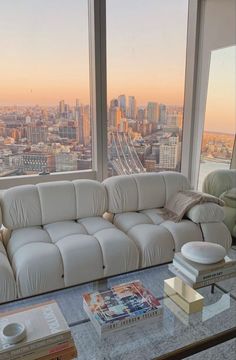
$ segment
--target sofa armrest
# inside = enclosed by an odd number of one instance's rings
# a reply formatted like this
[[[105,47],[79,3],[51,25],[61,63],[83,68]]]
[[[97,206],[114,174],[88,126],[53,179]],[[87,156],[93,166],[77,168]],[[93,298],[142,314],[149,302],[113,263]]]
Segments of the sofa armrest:
[[[210,202],[207,202],[202,204],[198,204],[194,206],[186,213],[186,217],[196,223],[205,223],[218,222],[222,222],[224,219],[224,215],[225,217],[224,211],[222,207],[214,203]]]
[[[10,264],[4,247],[2,241],[0,241],[0,303],[1,303],[13,300],[17,298],[17,293],[16,284],[14,276],[13,271]]]

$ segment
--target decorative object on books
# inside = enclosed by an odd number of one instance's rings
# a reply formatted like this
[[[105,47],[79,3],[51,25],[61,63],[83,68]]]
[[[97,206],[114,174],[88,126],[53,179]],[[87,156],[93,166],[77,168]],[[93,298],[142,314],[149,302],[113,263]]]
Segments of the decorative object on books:
[[[167,295],[179,306],[188,314],[189,314],[201,311],[203,307],[203,303],[204,297],[194,290],[187,284],[184,283],[181,279],[177,277],[173,277],[164,281],[164,290]]]
[[[23,340],[26,336],[26,330],[25,325],[21,324],[23,323],[18,323],[14,322],[16,323],[10,323],[3,327],[2,332],[1,330],[1,335],[4,341],[8,344],[15,344]]]
[[[184,257],[194,262],[202,264],[213,264],[223,260],[226,255],[226,251],[224,247],[218,244],[206,242],[196,241],[194,242],[190,242],[183,245],[181,249],[181,252]]]
[[[144,287],[140,281],[135,281],[133,282],[125,283],[120,285],[116,285],[109,290],[104,292],[97,292],[83,294],[83,303],[84,309],[91,320],[95,328],[99,335],[111,331],[134,325],[135,322],[156,316],[161,313],[161,303]]]
[[[69,360],[75,358],[77,353],[70,330],[56,302],[52,301],[49,302],[29,307],[6,313],[0,314],[0,329],[2,336],[0,336],[0,360],[19,360],[17,359],[32,360],[38,359],[45,360],[51,360],[56,359]],[[16,323],[26,329],[26,337],[20,342],[12,344],[6,339],[6,335],[9,335],[9,329],[16,331],[17,327]]]
[[[173,261],[173,263],[169,265],[169,270],[173,272],[177,276],[194,288],[198,288],[206,286],[226,279],[231,278],[236,276],[236,260],[231,259],[227,256],[224,257],[224,259],[216,263],[210,264],[205,264],[197,263],[186,258],[185,258],[181,252],[175,254]]]

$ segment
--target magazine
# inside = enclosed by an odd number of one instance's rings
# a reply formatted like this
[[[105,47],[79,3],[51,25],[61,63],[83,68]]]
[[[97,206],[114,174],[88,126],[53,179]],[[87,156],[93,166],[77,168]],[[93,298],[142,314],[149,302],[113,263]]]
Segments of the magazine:
[[[103,292],[96,292],[84,294],[83,299],[84,308],[94,325],[99,334],[101,334],[105,332],[132,325],[137,321],[156,316],[160,313],[161,307],[159,300],[154,297],[141,283],[140,281],[136,281],[114,286],[110,290]]]

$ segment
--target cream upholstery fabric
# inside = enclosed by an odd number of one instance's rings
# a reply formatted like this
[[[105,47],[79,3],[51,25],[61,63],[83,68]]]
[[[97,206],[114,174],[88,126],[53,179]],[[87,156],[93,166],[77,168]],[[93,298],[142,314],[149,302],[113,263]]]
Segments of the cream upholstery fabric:
[[[119,176],[105,180],[103,184],[90,180],[62,181],[15,187],[3,192],[1,199],[4,226],[12,231],[6,243],[8,258],[2,243],[0,241],[0,302],[10,300],[16,296],[23,297],[41,293],[88,281],[170,261],[173,257],[174,251],[180,251],[182,245],[189,241],[202,241],[202,233],[205,241],[217,242],[228,248],[231,243],[230,235],[225,225],[220,222],[207,222],[213,219],[219,221],[221,214],[221,209],[204,207],[205,203],[187,214],[194,221],[184,220],[179,223],[164,220],[159,209],[164,206],[166,202],[176,191],[188,189],[190,184],[183,175],[176,173],[164,172],[162,173],[136,174],[131,176]],[[115,214],[112,223],[102,217],[103,213],[108,210]]]
[[[196,224],[188,220],[182,220],[181,222],[177,223],[175,223],[171,221],[166,221],[161,224],[161,226],[165,227],[171,234],[173,238],[175,245],[175,252],[179,252],[184,244],[190,241],[202,241],[202,236],[200,227]]]
[[[32,226],[41,225],[42,221],[41,209],[39,197],[38,192],[36,186],[32,185],[24,185],[22,186],[14,187],[3,192],[1,198],[1,204],[3,216],[3,223],[5,227],[11,229],[15,229]]]
[[[163,263],[171,261],[173,257],[175,244],[172,237],[168,230],[163,227],[150,224],[141,224],[135,226],[129,230],[127,234],[136,244],[139,249],[140,259],[140,267],[145,267]]]
[[[103,257],[104,271],[104,276],[109,276],[130,271],[138,269],[139,261],[139,254],[138,249],[133,241],[129,237],[119,230],[114,228],[110,228],[99,231],[94,235],[98,241],[102,250]]]
[[[197,223],[218,222],[222,222],[224,219],[224,212],[223,208],[214,203],[203,203],[205,204],[200,204],[196,205],[189,210],[186,215],[186,216],[194,222]]]
[[[119,230],[111,223],[101,217],[89,217],[74,221],[64,221],[47,224],[42,227],[39,226],[13,230],[12,235],[8,243],[8,252],[13,268],[16,277],[18,289],[18,296],[23,297],[45,292],[51,290],[65,287],[107,276],[137,269],[139,262],[139,253],[135,244],[129,237]]]
[[[165,204],[168,202],[171,197],[179,191],[189,190],[190,188],[190,184],[186,177],[183,174],[175,172],[167,171],[161,173],[164,179],[166,188],[166,193]]]
[[[144,214],[139,213],[135,212],[127,212],[120,214],[116,214],[114,218],[114,225],[126,233],[133,227],[136,225],[143,224],[152,224],[152,221]]]
[[[73,234],[75,235],[70,235],[62,239],[57,242],[57,246],[61,254],[64,271],[64,276],[65,286],[69,286],[88,281],[94,279],[103,277],[103,260],[102,251],[98,241],[97,242],[96,238],[90,235],[78,234]]]
[[[136,182],[137,189],[138,193],[138,203],[137,210],[141,210],[160,207],[163,207],[165,203],[165,194],[166,190],[165,183],[163,177],[160,173],[145,173],[143,174],[134,174],[133,176]]]
[[[12,264],[16,279],[19,297],[24,297],[33,295],[64,287],[63,271],[63,265],[58,247],[53,244],[49,243],[34,242],[23,246],[17,250],[12,259]]]
[[[44,225],[44,229],[50,238],[53,243],[55,243],[61,239],[66,238],[64,237],[68,236],[76,234],[87,234],[87,233],[84,227],[80,224],[79,224],[75,221],[60,221],[62,222],[57,222],[49,224]]]
[[[100,217],[88,217],[90,218],[86,218],[78,220],[79,224],[83,227],[88,234],[92,235],[99,231],[103,230],[104,229],[111,228],[115,229],[114,225],[108,221]]]
[[[202,241],[202,235],[200,226],[188,220],[184,220],[179,223],[175,223],[171,221],[163,221],[159,224],[157,224],[147,215],[142,213],[129,212],[131,213],[116,214],[114,218],[114,224],[128,235],[131,239],[135,241],[140,252],[140,266],[142,267],[154,265],[172,260],[174,251],[179,251],[184,243],[191,241]],[[155,212],[150,210],[151,215]],[[161,249],[162,245],[164,249]]]
[[[131,211],[137,211],[138,207],[138,193],[135,179],[132,175],[128,176],[124,176],[120,175],[122,176],[117,176],[105,179],[103,183],[106,187],[108,195],[108,211],[112,213],[119,213]]]
[[[161,172],[157,173],[149,173],[117,176],[106,179],[103,183],[108,191],[108,211],[114,213],[118,213],[164,207],[165,204],[173,194],[179,191],[190,189],[190,185],[187,179],[182,174],[174,172]]]
[[[13,230],[10,238],[7,245],[7,251],[10,261],[12,261],[12,259],[15,253],[21,248],[28,244],[35,243],[35,242],[40,243],[51,243],[51,240],[47,232],[44,230],[39,226],[38,227],[34,227],[22,228],[14,230]]]
[[[107,209],[107,196],[106,191],[104,186],[98,182],[91,180],[78,180],[72,181],[75,187],[76,197],[77,207],[76,205],[77,211],[76,218],[82,218],[92,216],[102,216]]]
[[[201,226],[203,234],[204,241],[208,241],[210,242],[217,243],[223,246],[227,249],[229,249],[232,243],[232,239],[229,231],[225,224],[221,222],[217,223],[202,223]]]
[[[76,206],[75,189],[73,183],[68,181],[56,181],[54,182],[42,183],[37,185],[38,190],[41,204],[42,214],[42,224],[47,224],[59,221],[70,220],[76,219]]]
[[[8,301],[10,301],[16,298],[17,294],[16,284],[15,281],[12,269],[8,260],[5,249],[1,241],[0,242],[0,303]]]

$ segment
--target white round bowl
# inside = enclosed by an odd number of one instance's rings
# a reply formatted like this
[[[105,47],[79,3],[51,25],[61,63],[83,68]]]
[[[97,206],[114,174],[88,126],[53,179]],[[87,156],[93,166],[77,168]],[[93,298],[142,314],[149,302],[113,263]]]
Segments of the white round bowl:
[[[3,327],[2,331],[1,332],[1,336],[5,343],[10,344],[15,344],[23,340],[26,336],[26,330],[25,326],[21,323],[15,323],[17,322],[13,323],[10,323]]]
[[[226,251],[224,247],[218,244],[206,242],[202,242],[199,241],[195,242],[190,242],[183,245],[181,249],[181,252],[184,257],[194,262],[202,264],[211,264],[216,263],[220,261],[225,257],[226,253]]]

